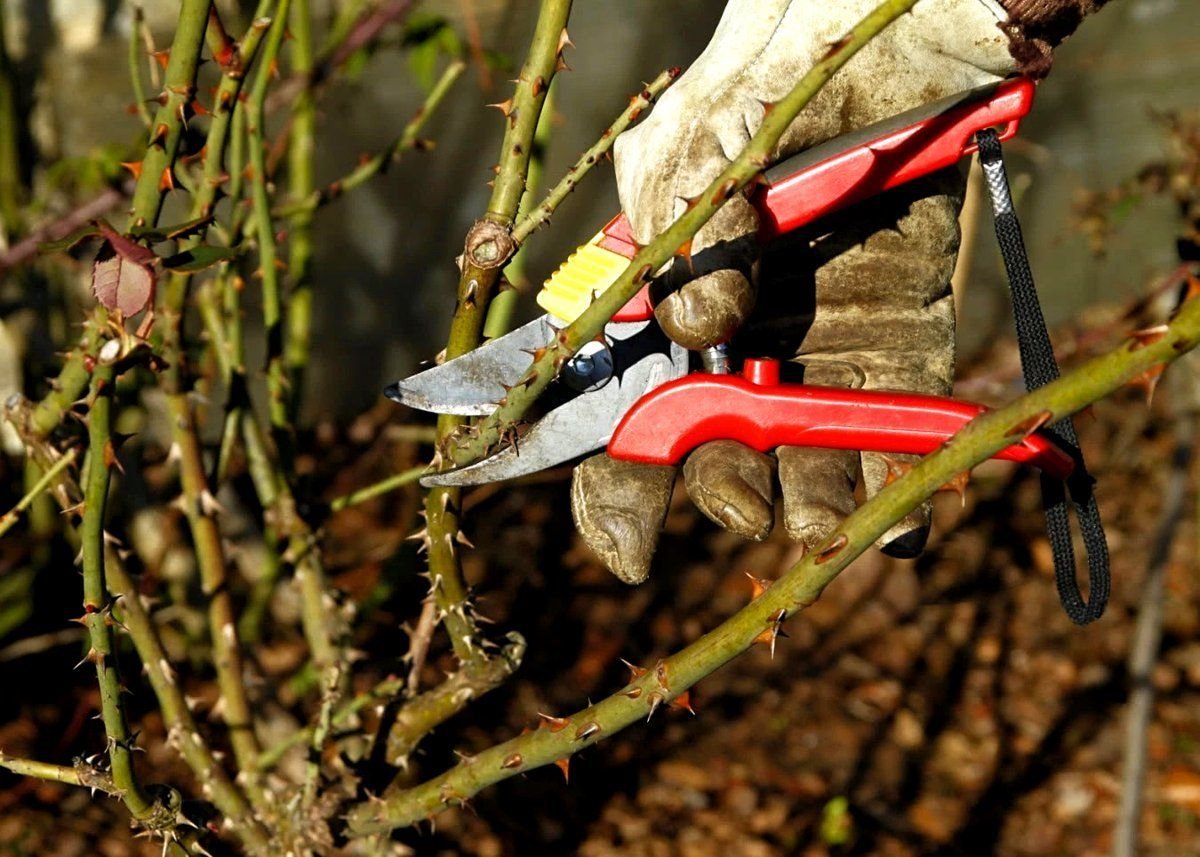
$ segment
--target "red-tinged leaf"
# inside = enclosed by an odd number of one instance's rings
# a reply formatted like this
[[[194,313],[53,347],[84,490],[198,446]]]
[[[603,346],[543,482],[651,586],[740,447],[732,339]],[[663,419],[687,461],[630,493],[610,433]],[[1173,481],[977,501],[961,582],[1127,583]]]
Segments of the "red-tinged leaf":
[[[132,239],[118,232],[104,220],[97,220],[96,227],[116,253],[128,262],[147,267],[153,264],[157,259],[156,255],[151,250]]]
[[[153,269],[147,265],[130,260],[118,252],[110,242],[106,242],[99,251],[93,266],[92,285],[93,293],[99,303],[111,310],[119,310],[126,316],[136,315],[152,302],[156,280]]]
[[[234,259],[239,255],[240,249],[207,245],[201,245],[165,258],[162,262],[164,268],[185,273],[192,273],[204,270],[222,262]]]

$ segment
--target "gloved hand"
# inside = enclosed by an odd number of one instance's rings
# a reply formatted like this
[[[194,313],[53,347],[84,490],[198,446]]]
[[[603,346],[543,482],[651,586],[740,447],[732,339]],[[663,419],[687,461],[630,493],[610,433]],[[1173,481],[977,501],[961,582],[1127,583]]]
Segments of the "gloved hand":
[[[965,180],[959,170],[947,170],[856,206],[780,243],[759,260],[757,212],[744,196],[731,199],[693,239],[691,264],[678,261],[654,285],[657,319],[668,336],[692,350],[729,342],[748,319],[749,353],[761,354],[783,341],[803,368],[805,383],[949,394],[954,371],[954,317],[950,283],[959,243],[958,220]],[[614,150],[619,194],[637,240],[644,245],[665,229],[744,147],[770,104],[786,94],[828,47],[875,6],[875,0],[731,0],[707,49],[663,97],[648,119],[618,139]],[[931,101],[999,80],[1019,68],[1009,46],[1030,55],[1030,31],[1009,18],[996,0],[923,0],[847,63],[796,120],[778,145],[776,161],[826,140]],[[855,506],[854,484],[861,469],[865,494],[872,497],[886,481],[890,465],[880,454],[781,446],[773,457],[725,440],[696,448],[683,465],[687,493],[708,518],[749,539],[764,539],[773,527],[776,471],[782,492],[785,530],[809,547],[826,537]],[[583,461],[575,471],[571,494],[573,515],[581,535],[620,579],[633,584],[646,579],[676,474],[675,468],[632,464],[601,454]],[[928,535],[930,507],[925,503],[880,538],[878,546],[899,557],[918,555]],[[1013,7],[1068,7],[1066,14],[1094,0],[1006,0]],[[764,296],[760,325],[750,317],[759,290]]]

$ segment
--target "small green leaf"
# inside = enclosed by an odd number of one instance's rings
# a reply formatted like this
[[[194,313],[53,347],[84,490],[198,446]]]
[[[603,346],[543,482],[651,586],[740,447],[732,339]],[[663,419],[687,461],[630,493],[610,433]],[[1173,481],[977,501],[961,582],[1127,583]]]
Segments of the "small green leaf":
[[[73,231],[67,235],[55,241],[44,242],[38,245],[40,253],[67,252],[86,239],[101,235],[100,229],[95,225],[90,223]]]
[[[237,247],[221,247],[209,245],[201,245],[179,253],[162,260],[163,267],[169,270],[187,273],[192,273],[204,270],[222,262],[234,259],[241,253]]]

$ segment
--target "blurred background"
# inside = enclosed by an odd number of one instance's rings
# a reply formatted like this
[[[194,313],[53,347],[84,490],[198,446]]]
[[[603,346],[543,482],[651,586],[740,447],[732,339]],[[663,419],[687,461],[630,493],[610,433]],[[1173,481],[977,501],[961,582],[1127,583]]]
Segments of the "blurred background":
[[[1143,732],[1148,748],[1145,801],[1137,820],[1142,855],[1200,854],[1200,542],[1191,454],[1197,419],[1194,366],[1170,371],[1151,407],[1136,389],[1097,404],[1081,428],[1109,531],[1116,589],[1106,618],[1080,631],[1059,610],[1035,478],[1008,466],[981,466],[965,501],[940,496],[930,551],[914,562],[866,554],[793,623],[774,660],[760,647],[699,685],[697,718],[675,712],[624,732],[575,760],[568,789],[553,768],[514,779],[439,817],[437,833],[405,831],[399,839],[415,854],[753,855],[1106,855],[1114,852],[1131,676],[1127,665],[1150,572],[1166,577],[1162,653],[1146,682],[1158,695]],[[1018,139],[1006,148],[1023,226],[1055,341],[1067,362],[1111,348],[1127,330],[1159,320],[1154,294],[1171,296],[1200,204],[1200,10],[1194,0],[1114,0],[1062,48]],[[380,390],[444,347],[463,235],[485,204],[503,123],[484,105],[506,99],[538,10],[534,0],[423,0],[415,11],[447,20],[464,42],[484,50],[422,134],[437,144],[317,212],[314,352],[306,380],[298,470],[312,505],[428,460],[407,424],[425,419],[381,400]],[[564,467],[537,480],[469,492],[466,573],[486,614],[531,642],[521,673],[435,734],[411,760],[414,781],[515,733],[539,711],[566,712],[618,688],[626,675],[617,657],[646,664],[694,640],[747,602],[746,570],[770,579],[797,560],[797,549],[779,536],[748,545],[713,527],[676,491],[652,581],[634,590],[615,582],[572,534]],[[42,223],[118,184],[142,127],[128,109],[131,5],[120,0],[0,0],[20,90],[20,143],[35,194],[24,216]],[[79,584],[61,539],[49,547],[17,533],[0,543],[0,748],[60,762],[99,746],[91,678],[68,670],[79,658],[80,636],[62,636]],[[724,7],[721,0],[575,0],[567,60],[574,71],[557,78],[543,184],[555,182],[642,86],[669,65],[686,65],[702,49]],[[322,519],[323,549],[333,581],[362,607],[354,644],[371,654],[356,673],[362,684],[395,668],[425,588],[414,542],[420,495],[414,487]],[[177,512],[166,508],[173,481],[150,390],[134,448],[149,475],[122,479],[121,522],[145,578],[162,584],[164,633],[191,693],[212,699],[202,620],[195,617],[194,556]],[[319,101],[318,182],[330,181],[389,144],[423,100],[428,68],[399,25],[339,75]],[[0,401],[54,373],[72,321],[90,304],[88,259],[59,257],[0,271]],[[985,202],[976,197],[962,218],[968,241],[956,278],[962,391],[982,401],[1003,401],[1020,390],[1008,299]],[[73,789],[4,776],[0,781],[0,855],[156,854],[131,843],[121,809]],[[249,660],[273,734],[296,728],[305,698],[293,688],[304,654],[294,630],[297,609],[280,586],[270,628]],[[524,270],[534,286],[617,209],[611,167],[602,164],[529,245]],[[252,581],[264,539],[243,477],[221,493],[233,564]],[[165,781],[188,782],[141,683],[130,703],[146,735],[144,764]],[[157,46],[168,44],[178,6],[171,0],[141,3]],[[230,31],[241,33],[254,3],[221,2]],[[430,656],[427,685],[454,668],[443,645]],[[246,290],[250,337],[259,335],[255,289]],[[340,7],[332,0],[312,4],[323,25]],[[536,313],[530,290],[517,305],[518,318]],[[262,343],[250,340],[249,366],[261,366]],[[19,458],[4,466],[18,497]],[[162,222],[185,220],[178,200]]]

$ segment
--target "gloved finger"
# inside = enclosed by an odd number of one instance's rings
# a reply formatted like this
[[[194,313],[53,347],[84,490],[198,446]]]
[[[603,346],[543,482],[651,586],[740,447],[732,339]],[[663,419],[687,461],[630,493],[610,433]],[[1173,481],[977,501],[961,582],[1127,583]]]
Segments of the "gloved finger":
[[[713,441],[699,447],[691,453],[684,465],[685,486],[692,501],[707,517],[734,533],[747,539],[764,540],[770,532],[774,522],[774,462],[770,457],[734,441]]]
[[[660,532],[669,504],[677,469],[673,466],[648,465],[619,461],[602,452],[581,462],[574,470],[570,495],[572,514],[578,531],[586,543],[619,579],[630,584],[639,584],[647,579]]]
[[[746,198],[738,196],[728,202],[695,236],[688,253],[676,258],[668,272],[656,281],[650,292],[656,304],[655,314],[661,327],[670,338],[689,349],[698,350],[726,342],[750,315],[755,301],[754,270],[758,254],[757,238],[758,214]]]
[[[854,492],[858,453],[852,450],[834,450],[803,447],[781,447],[776,450],[779,466],[779,480],[782,492],[785,529],[790,538],[811,548],[829,536],[856,507]]]
[[[882,535],[876,542],[881,551],[896,558],[907,559],[916,557],[923,551],[929,536],[933,503],[926,501],[911,511]],[[889,471],[897,465],[903,466],[915,462],[920,457],[913,455],[882,455],[877,453],[863,452],[861,458],[861,465],[865,495],[868,500],[875,496],[889,481]],[[889,459],[893,462],[890,466]]]

